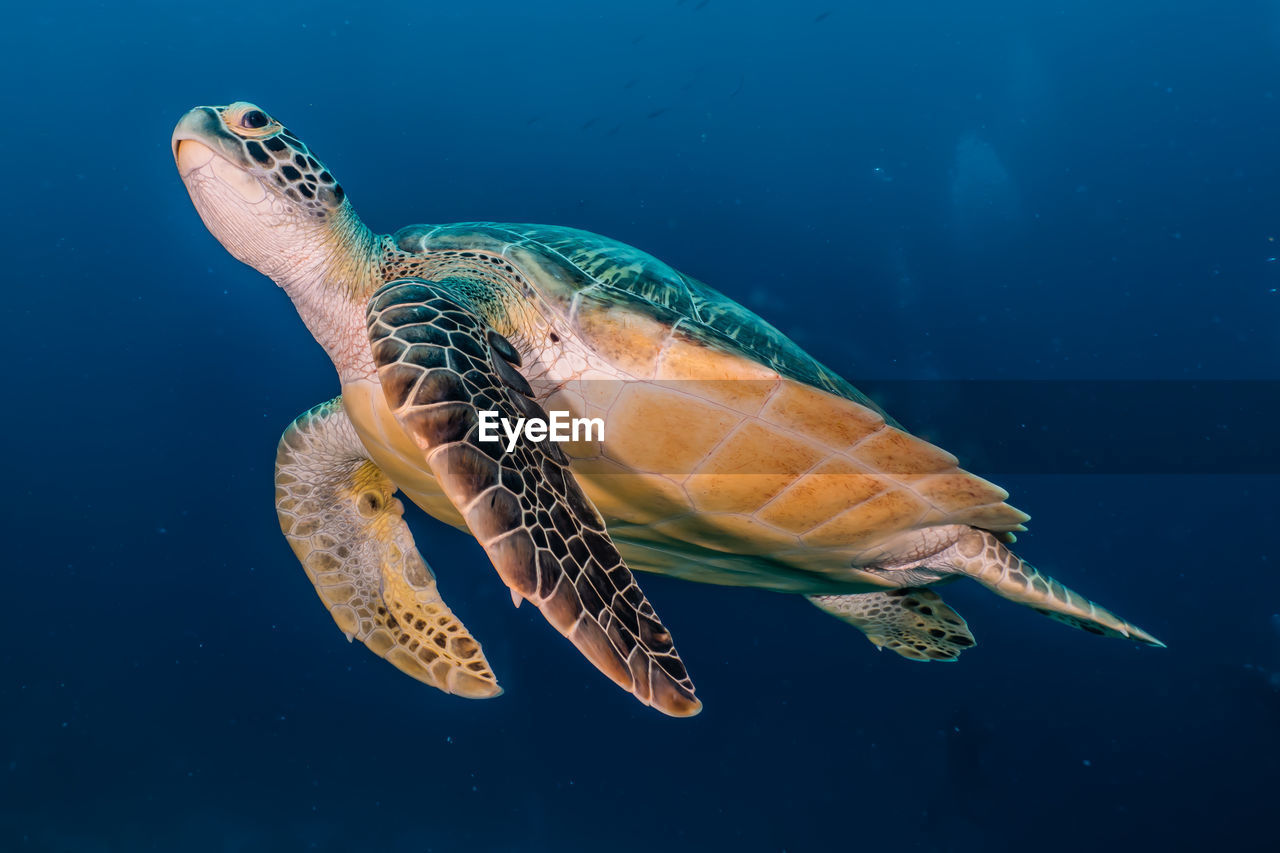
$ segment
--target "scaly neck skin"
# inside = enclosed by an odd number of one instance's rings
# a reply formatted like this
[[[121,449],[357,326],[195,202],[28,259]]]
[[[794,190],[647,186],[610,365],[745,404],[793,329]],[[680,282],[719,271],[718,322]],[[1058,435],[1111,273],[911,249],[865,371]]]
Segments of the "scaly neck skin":
[[[290,297],[305,325],[329,356],[343,384],[376,375],[367,336],[364,306],[381,282],[378,275],[384,237],[375,234],[360,220],[347,201],[326,223],[320,237],[310,236],[308,249],[282,255],[280,266],[265,271]]]

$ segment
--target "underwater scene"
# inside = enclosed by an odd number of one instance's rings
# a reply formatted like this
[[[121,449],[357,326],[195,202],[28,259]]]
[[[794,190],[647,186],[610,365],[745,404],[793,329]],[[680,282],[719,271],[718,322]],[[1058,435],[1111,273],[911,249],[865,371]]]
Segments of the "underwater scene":
[[[171,4],[71,2],[12,7],[0,32],[6,192],[3,340],[11,375],[5,411],[6,618],[0,622],[0,851],[218,851],[1015,851],[1267,849],[1280,770],[1280,595],[1275,538],[1280,478],[1280,2],[874,3],[744,0]]]

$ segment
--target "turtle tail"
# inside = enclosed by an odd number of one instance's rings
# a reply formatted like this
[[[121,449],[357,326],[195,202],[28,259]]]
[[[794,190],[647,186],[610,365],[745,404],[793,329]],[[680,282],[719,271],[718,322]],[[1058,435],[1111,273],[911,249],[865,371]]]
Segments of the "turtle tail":
[[[941,555],[954,571],[971,577],[1002,597],[1028,606],[1053,619],[1094,634],[1126,638],[1154,646],[1165,647],[1158,639],[1070,589],[1017,556],[989,531],[971,529]]]

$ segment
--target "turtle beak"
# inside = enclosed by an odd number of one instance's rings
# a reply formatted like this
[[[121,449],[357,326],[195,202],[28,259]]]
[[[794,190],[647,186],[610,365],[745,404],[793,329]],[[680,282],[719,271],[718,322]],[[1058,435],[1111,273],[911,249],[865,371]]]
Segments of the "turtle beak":
[[[215,156],[213,151],[201,142],[189,139],[175,141],[174,146],[175,161],[181,176],[185,177],[194,171],[207,165]]]
[[[194,195],[196,190],[192,180],[199,171],[237,193],[242,200],[249,203],[257,203],[266,196],[266,189],[255,177],[241,141],[226,129],[216,107],[198,107],[185,114],[175,128],[171,138],[171,146],[180,176]]]
[[[186,113],[178,122],[171,137],[171,148],[180,172],[184,177],[193,169],[206,165],[215,157],[225,160],[232,165],[242,168],[249,168],[252,164],[248,163],[241,141],[227,130],[220,116],[220,108],[201,106]]]
[[[180,172],[185,175],[193,168],[207,163],[213,153],[206,140],[217,135],[219,121],[215,109],[208,107],[198,107],[186,113],[177,124],[171,137],[171,148]],[[197,162],[192,162],[192,158],[202,148],[209,154]]]

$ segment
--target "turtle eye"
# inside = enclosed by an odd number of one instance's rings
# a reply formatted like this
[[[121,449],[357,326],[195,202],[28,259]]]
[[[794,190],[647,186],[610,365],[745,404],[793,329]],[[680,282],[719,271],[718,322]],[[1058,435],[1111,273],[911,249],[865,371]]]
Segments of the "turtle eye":
[[[260,129],[269,125],[269,120],[265,113],[257,109],[251,109],[243,114],[239,119],[239,123],[242,128],[249,129]]]

